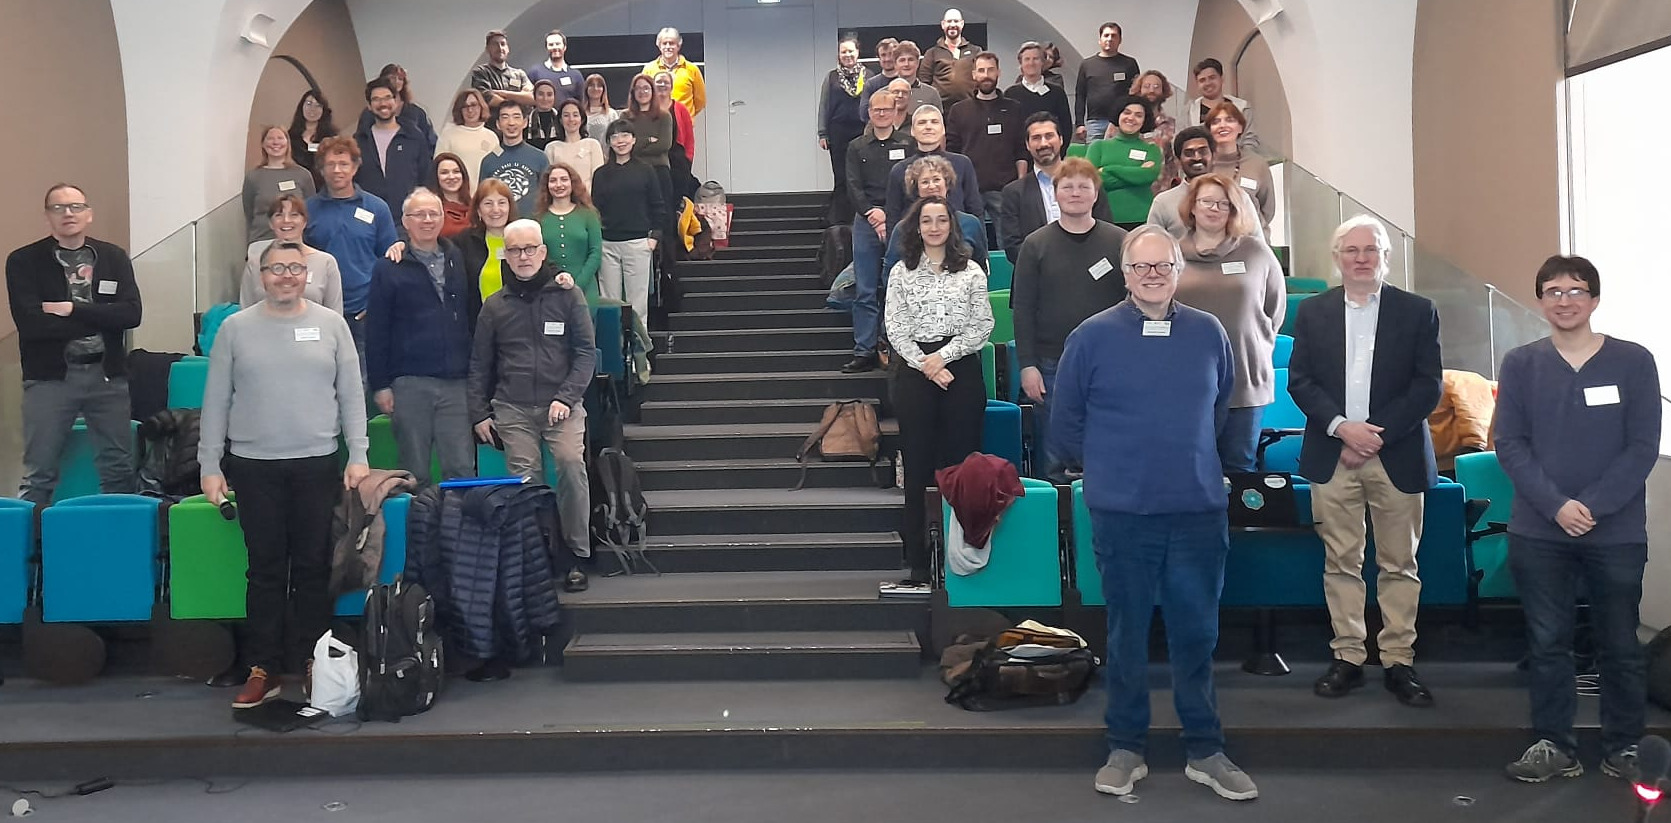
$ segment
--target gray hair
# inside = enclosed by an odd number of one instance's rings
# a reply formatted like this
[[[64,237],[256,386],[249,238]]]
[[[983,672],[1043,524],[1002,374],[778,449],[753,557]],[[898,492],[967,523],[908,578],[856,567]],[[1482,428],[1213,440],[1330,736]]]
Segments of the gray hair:
[[[269,244],[260,254],[258,263],[260,267],[264,268],[268,265],[273,254],[278,251],[293,251],[305,257],[305,251],[300,243],[278,241]]]
[[[1384,279],[1390,270],[1388,255],[1392,249],[1389,233],[1383,223],[1378,219],[1368,214],[1360,214],[1346,220],[1334,231],[1330,243],[1331,253],[1339,254],[1345,236],[1356,229],[1363,228],[1371,229],[1376,245],[1381,251],[1377,276]]]
[[[676,41],[682,45],[683,41],[682,34],[675,27],[663,27],[657,34],[656,38],[658,41],[664,37],[669,36],[673,37]]]
[[[1132,256],[1132,250],[1140,239],[1151,236],[1164,238],[1169,245],[1174,277],[1180,274],[1185,264],[1184,257],[1177,239],[1163,227],[1155,224],[1144,224],[1129,232],[1124,239],[1121,249],[1121,261],[1129,261]]]
[[[430,198],[435,200],[439,206],[444,202],[440,196],[426,187],[419,186],[413,189],[402,202],[402,211],[403,215],[411,207],[414,200],[425,198]]]
[[[507,244],[513,231],[531,231],[535,239],[543,241],[541,225],[533,219],[523,218],[512,222],[503,229],[503,236]]]

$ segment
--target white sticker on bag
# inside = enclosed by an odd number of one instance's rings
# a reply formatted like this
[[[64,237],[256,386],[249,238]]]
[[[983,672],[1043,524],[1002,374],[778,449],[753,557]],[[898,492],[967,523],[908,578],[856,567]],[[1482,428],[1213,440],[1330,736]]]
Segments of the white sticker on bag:
[[[354,214],[355,219],[367,224],[372,224],[375,218],[372,212],[360,207],[356,207]]]
[[[560,322],[548,321],[544,323],[544,334],[548,336],[560,336],[564,335],[566,326],[565,322]]]
[[[321,340],[321,331],[319,327],[303,327],[294,329],[294,336],[295,342],[315,342]]]
[[[118,283],[113,280],[102,280],[98,282],[97,290],[100,295],[113,295],[117,292]]]
[[[1247,270],[1245,262],[1233,261],[1223,263],[1221,267],[1222,273],[1226,275],[1239,274],[1244,274]]]

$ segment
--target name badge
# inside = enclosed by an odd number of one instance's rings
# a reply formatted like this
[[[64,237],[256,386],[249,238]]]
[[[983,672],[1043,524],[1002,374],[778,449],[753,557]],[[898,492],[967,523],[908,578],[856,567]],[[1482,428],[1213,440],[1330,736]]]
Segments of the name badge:
[[[295,181],[291,180],[282,180],[278,182],[278,190],[282,192],[292,191],[297,188]]]
[[[987,134],[992,135],[1000,134],[1003,132],[1003,128],[1002,124],[987,124]]]
[[[1223,275],[1245,274],[1247,270],[1245,262],[1224,262],[1221,267]]]
[[[1243,188],[1250,191],[1257,191],[1258,187],[1258,182],[1252,178],[1242,177],[1239,180],[1239,185]]]
[[[374,214],[364,208],[356,207],[354,214],[354,218],[368,225],[374,223]]]
[[[113,280],[100,280],[97,287],[97,292],[102,295],[113,295],[116,293],[118,284]]]
[[[559,77],[559,84],[563,86],[573,86],[573,81],[571,76],[564,75],[564,76]]]
[[[1171,329],[1171,321],[1162,321],[1146,320],[1143,325],[1142,336],[1147,337],[1169,337]]]
[[[1129,159],[1136,160],[1145,160],[1147,156],[1145,151],[1141,149],[1131,149],[1128,153]]]
[[[1588,387],[1584,389],[1586,406],[1615,405],[1621,403],[1619,390],[1617,385],[1605,385],[1607,386]]]
[[[502,246],[496,249],[496,255],[497,259],[502,260],[506,260],[506,253],[505,248]]]
[[[1102,258],[1096,263],[1089,267],[1088,271],[1094,280],[1099,280],[1113,270],[1113,264],[1110,263],[1107,258]]]
[[[311,286],[314,282],[314,275],[311,271],[307,273],[305,280],[305,285]]]
[[[562,322],[553,322],[549,321],[544,323],[544,334],[548,336],[564,336],[566,323]]]
[[[895,149],[891,149],[888,153],[888,160],[903,160],[905,156],[905,151],[902,147]]]
[[[1112,79],[1115,81],[1123,81],[1127,79],[1127,74],[1124,72],[1117,72],[1112,75]]]
[[[295,328],[294,333],[295,342],[315,342],[321,340],[321,331],[319,327]]]
[[[307,150],[311,153],[316,153],[319,149],[320,144],[316,142],[307,143]]]

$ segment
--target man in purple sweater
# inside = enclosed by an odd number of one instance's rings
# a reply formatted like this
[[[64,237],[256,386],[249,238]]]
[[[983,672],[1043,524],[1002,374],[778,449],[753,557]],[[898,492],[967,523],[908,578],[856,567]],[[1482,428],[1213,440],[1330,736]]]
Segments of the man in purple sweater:
[[[1506,771],[1514,779],[1530,783],[1582,775],[1573,728],[1576,699],[1572,638],[1580,580],[1588,597],[1601,659],[1602,772],[1628,780],[1635,777],[1636,743],[1645,730],[1646,661],[1636,635],[1647,552],[1645,482],[1658,457],[1662,414],[1657,366],[1651,353],[1640,345],[1593,332],[1589,320],[1599,302],[1601,287],[1598,270],[1585,258],[1553,256],[1544,263],[1534,280],[1541,310],[1553,329],[1550,337],[1511,350],[1502,363],[1495,423],[1498,457],[1515,488],[1509,531],[1509,564],[1523,604],[1529,639],[1531,716],[1538,740]]]

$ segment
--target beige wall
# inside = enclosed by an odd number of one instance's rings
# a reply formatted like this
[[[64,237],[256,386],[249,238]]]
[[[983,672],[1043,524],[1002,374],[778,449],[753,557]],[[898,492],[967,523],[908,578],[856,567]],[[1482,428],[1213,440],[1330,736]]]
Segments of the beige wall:
[[[344,0],[315,0],[296,20],[273,50],[274,59],[282,54],[294,57],[309,69],[332,106],[334,122],[343,133],[351,135],[363,107],[363,90],[365,82],[360,51],[353,24]],[[259,130],[264,123],[289,126],[298,100],[308,88],[307,82],[296,68],[284,60],[269,59],[259,81],[250,110],[250,133],[247,147],[248,165],[254,166],[260,159]]]
[[[1557,84],[1561,80],[1558,8],[1547,0],[1471,0],[1467,2],[1422,2],[1417,17],[1413,98],[1414,182],[1419,244],[1475,276],[1492,283],[1523,304],[1531,303],[1531,284],[1539,263],[1560,250],[1560,216]]]
[[[1190,52],[1189,66],[1207,57],[1217,58],[1226,68],[1225,88],[1228,93],[1248,100],[1255,113],[1254,126],[1266,154],[1275,157],[1291,156],[1290,114],[1283,83],[1269,47],[1262,38],[1256,39],[1238,64],[1235,59],[1243,44],[1256,29],[1254,23],[1238,0],[1200,0]],[[1175,95],[1181,123],[1184,102],[1197,95],[1192,76],[1170,77],[1179,89]]]

